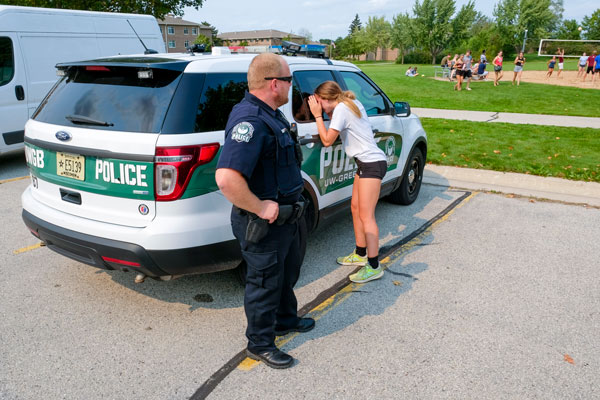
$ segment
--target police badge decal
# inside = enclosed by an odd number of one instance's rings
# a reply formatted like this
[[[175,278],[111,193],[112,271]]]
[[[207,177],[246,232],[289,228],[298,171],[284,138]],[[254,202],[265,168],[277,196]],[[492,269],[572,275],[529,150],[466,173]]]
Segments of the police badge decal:
[[[234,126],[232,130],[232,140],[239,142],[244,142],[248,143],[253,136],[254,128],[252,124],[248,122],[241,122]]]

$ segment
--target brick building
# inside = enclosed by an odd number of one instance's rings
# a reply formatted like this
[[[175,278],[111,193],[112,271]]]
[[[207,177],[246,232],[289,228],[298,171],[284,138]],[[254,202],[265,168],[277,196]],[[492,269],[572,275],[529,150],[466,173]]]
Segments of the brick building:
[[[268,30],[241,31],[237,32],[227,32],[218,34],[218,37],[224,41],[224,45],[233,46],[239,46],[246,41],[248,46],[280,46],[283,38],[289,37],[292,42],[304,43],[305,37],[272,29]]]
[[[185,52],[187,47],[191,46],[199,35],[203,35],[209,38],[212,38],[212,31],[210,26],[184,20],[180,17],[176,17],[167,13],[164,19],[158,19],[158,22],[168,53]]]

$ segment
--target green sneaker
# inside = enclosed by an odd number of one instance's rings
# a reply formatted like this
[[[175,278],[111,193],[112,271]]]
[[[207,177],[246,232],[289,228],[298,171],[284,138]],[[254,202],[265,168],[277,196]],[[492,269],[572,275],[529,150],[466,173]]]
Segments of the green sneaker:
[[[368,263],[356,273],[349,276],[349,278],[352,282],[359,283],[365,283],[374,280],[379,279],[383,276],[384,270],[380,267],[374,270]]]
[[[338,264],[343,265],[360,266],[364,266],[367,264],[368,260],[366,256],[364,257],[358,255],[355,250],[349,255],[345,257],[338,257],[336,260]]]

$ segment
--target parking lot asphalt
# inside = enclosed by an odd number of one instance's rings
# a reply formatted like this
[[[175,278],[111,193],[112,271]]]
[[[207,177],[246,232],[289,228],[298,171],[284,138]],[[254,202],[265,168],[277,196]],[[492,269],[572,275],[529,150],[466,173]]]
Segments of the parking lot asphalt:
[[[352,227],[349,215],[343,215],[311,236],[297,291],[300,307],[317,301],[308,313],[318,319],[316,328],[309,333],[282,338],[280,345],[299,361],[289,370],[277,371],[247,360],[219,377],[218,383],[203,393],[199,390],[245,346],[242,289],[232,271],[184,277],[170,282],[133,283],[133,274],[94,269],[39,247],[20,220],[20,196],[28,180],[17,180],[0,185],[2,232],[0,279],[0,399],[151,399],[224,398],[595,398],[599,396],[600,350],[595,342],[600,324],[600,272],[597,259],[600,249],[600,209],[452,189],[442,186],[424,185],[417,203],[403,208],[381,201],[377,210],[382,246],[392,251],[384,261],[388,269],[383,279],[362,285],[342,284],[352,267],[337,267],[331,259],[352,249]]]

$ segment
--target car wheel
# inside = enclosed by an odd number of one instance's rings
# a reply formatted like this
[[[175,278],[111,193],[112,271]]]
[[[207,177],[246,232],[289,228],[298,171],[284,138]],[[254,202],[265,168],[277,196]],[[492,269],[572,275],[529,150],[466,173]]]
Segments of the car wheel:
[[[420,190],[422,179],[422,175],[424,164],[424,158],[420,149],[415,148],[409,158],[408,165],[406,169],[406,172],[399,187],[390,194],[389,198],[392,203],[404,205],[412,204],[418,196]]]
[[[303,262],[305,256],[307,243],[308,232],[307,231],[307,224],[304,215],[302,219],[301,217],[298,221],[299,226],[300,244],[299,265],[301,266]],[[247,269],[247,265],[245,261],[246,260],[242,260],[236,269],[236,271],[239,281],[244,287],[246,283]]]

